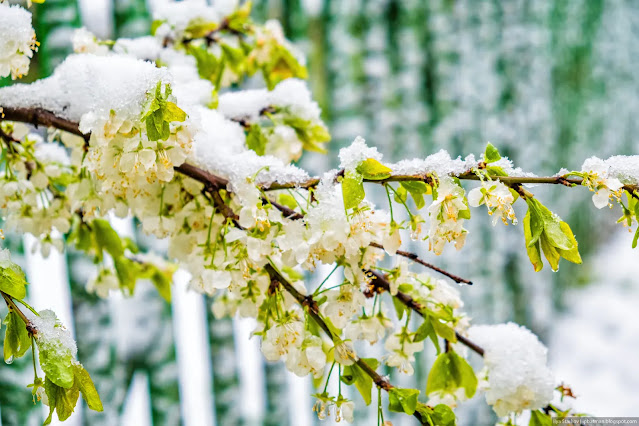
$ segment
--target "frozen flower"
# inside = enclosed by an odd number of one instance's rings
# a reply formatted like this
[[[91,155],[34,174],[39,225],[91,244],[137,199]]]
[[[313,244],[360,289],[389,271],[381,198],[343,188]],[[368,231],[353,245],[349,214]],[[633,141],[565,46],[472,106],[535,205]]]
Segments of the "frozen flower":
[[[437,254],[441,254],[446,243],[449,242],[455,242],[455,246],[458,250],[464,246],[467,231],[463,227],[463,217],[459,217],[461,212],[467,212],[468,208],[464,200],[464,190],[458,185],[448,175],[439,180],[439,184],[437,187],[437,197],[428,209],[430,217],[429,248]]]
[[[512,205],[514,201],[514,197],[507,186],[498,181],[482,181],[481,186],[472,190],[468,194],[468,202],[470,206],[477,207],[483,204],[487,206],[489,215],[493,215],[493,225],[497,224],[497,220],[501,219],[504,224],[508,225],[508,219],[514,224],[518,224]]]
[[[0,77],[5,77],[11,75],[12,79],[18,78],[28,73],[30,60],[37,45],[35,33],[32,27],[32,16],[30,12],[17,5],[11,6],[7,3],[0,3],[0,41]]]
[[[587,186],[590,190],[595,192],[592,197],[593,202],[596,207],[600,209],[608,205],[611,197],[619,199],[621,196],[623,184],[620,180],[609,176],[610,171],[610,167],[605,161],[595,157],[591,157],[585,161],[582,167],[582,171],[584,178],[582,185]]]
[[[96,36],[84,27],[75,30],[72,39],[73,49],[75,53],[88,53],[98,55],[105,55],[110,51],[106,45],[98,43]]]
[[[552,372],[547,368],[547,349],[536,336],[524,327],[513,323],[488,326],[473,326],[468,331],[469,338],[484,348],[484,368],[480,374],[480,388],[484,389],[487,403],[492,406],[498,416],[505,416],[511,413],[519,413],[524,410],[534,410],[546,406],[553,398],[554,381]]]

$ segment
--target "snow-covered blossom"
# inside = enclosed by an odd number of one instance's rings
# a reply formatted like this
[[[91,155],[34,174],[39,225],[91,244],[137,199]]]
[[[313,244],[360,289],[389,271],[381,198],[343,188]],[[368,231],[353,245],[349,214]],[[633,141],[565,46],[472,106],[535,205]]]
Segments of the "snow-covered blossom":
[[[621,198],[621,190],[624,184],[618,179],[610,176],[610,165],[603,160],[596,157],[591,157],[584,162],[582,166],[582,173],[584,173],[584,180],[582,184],[596,193],[592,197],[593,202],[596,207],[600,209],[608,205],[611,197],[617,198]]]
[[[526,409],[534,410],[546,406],[551,400],[553,395],[554,383],[553,375],[547,366],[547,349],[534,334],[524,327],[513,323],[491,325],[472,326],[468,331],[468,337],[484,349],[484,368],[480,374],[480,386],[485,392],[487,404],[491,405],[498,416],[505,416],[511,413],[518,413]]]
[[[357,136],[350,146],[340,149],[339,155],[340,163],[340,168],[349,171],[355,170],[358,165],[363,161],[370,158],[381,162],[382,158],[382,154],[378,152],[377,148],[367,146],[365,140],[361,136]]]
[[[109,49],[106,45],[98,43],[96,36],[84,27],[74,30],[72,41],[73,49],[75,53],[88,53],[98,55],[105,55],[109,53]]]
[[[33,56],[33,52],[37,47],[35,32],[32,27],[32,16],[30,12],[17,5],[10,6],[8,3],[0,3],[0,77],[5,77],[9,75],[14,79],[18,78],[28,73],[30,60]]]
[[[460,250],[464,245],[467,232],[463,227],[464,218],[460,216],[460,212],[466,212],[468,208],[465,202],[465,196],[464,189],[453,181],[452,177],[445,176],[439,179],[439,184],[437,187],[437,197],[428,209],[430,217],[429,246],[431,250],[437,254],[441,254],[446,243],[449,242],[454,242],[457,250]]]
[[[508,225],[508,219],[514,224],[518,224],[512,204],[515,200],[509,188],[499,181],[482,181],[481,186],[473,189],[468,194],[468,202],[470,206],[477,207],[483,204],[487,206],[489,215],[493,215],[493,227],[500,218],[504,224]]]

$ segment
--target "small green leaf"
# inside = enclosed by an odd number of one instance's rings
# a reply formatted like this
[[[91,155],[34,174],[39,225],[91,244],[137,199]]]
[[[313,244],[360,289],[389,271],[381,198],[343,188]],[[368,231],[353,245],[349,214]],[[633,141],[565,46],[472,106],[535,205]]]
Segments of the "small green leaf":
[[[252,124],[249,128],[246,138],[246,143],[248,148],[256,152],[259,156],[264,156],[267,142],[267,138],[263,133],[260,126],[257,124]]]
[[[74,410],[78,400],[79,394],[79,386],[71,386],[67,389],[59,386],[50,380],[48,376],[46,376],[44,385],[45,391],[48,398],[50,410],[49,415],[43,424],[46,425],[51,424],[53,412],[57,412],[58,419],[63,422],[70,417]]]
[[[454,413],[450,407],[444,404],[439,404],[433,408],[433,412],[431,415],[431,419],[434,425],[439,426],[456,426],[456,417]]]
[[[403,412],[411,416],[415,411],[417,407],[418,397],[420,391],[416,389],[392,388],[389,392],[389,410],[396,412]]]
[[[78,364],[74,366],[75,382],[88,406],[91,410],[102,412],[103,408],[100,398],[93,382],[88,372],[84,368],[83,366]]]
[[[637,244],[639,240],[639,227],[638,227],[635,233],[632,243],[632,247],[633,249],[637,247]]]
[[[5,362],[10,363],[16,358],[22,357],[31,346],[31,338],[25,324],[17,314],[12,310],[10,310],[3,322],[7,327],[5,331],[4,348],[4,358]]]
[[[400,188],[403,188],[409,192],[415,203],[417,209],[421,209],[425,206],[424,195],[427,195],[431,193],[431,187],[425,183],[420,181],[401,181],[400,184]]]
[[[356,169],[358,173],[362,175],[364,179],[375,180],[382,180],[387,178],[391,176],[392,170],[378,161],[372,158],[369,158],[359,163]]]
[[[347,173],[342,180],[342,192],[345,210],[357,207],[365,197],[365,193],[363,185],[363,180],[361,174],[351,173]]]
[[[406,312],[406,307],[398,298],[394,297],[392,299],[393,304],[395,308],[398,319],[401,320],[403,317],[405,310]]]
[[[535,272],[542,270],[543,264],[541,257],[540,245],[539,241],[531,243],[532,238],[531,229],[531,210],[529,209],[525,216],[523,220],[523,225],[526,247],[527,253],[532,264],[534,268]]]
[[[120,238],[116,231],[112,228],[108,221],[101,219],[95,219],[92,223],[97,244],[103,249],[107,251],[113,258],[121,257],[124,253],[124,249]]]
[[[432,319],[429,315],[424,315],[424,320],[417,330],[414,339],[415,343],[426,339],[427,337],[430,338],[436,349],[438,354],[441,352],[438,336],[435,330],[431,321],[437,321],[436,319]]]
[[[578,244],[570,227],[567,223],[562,221],[560,225],[562,232],[566,235],[573,245],[573,248],[570,250],[565,250],[558,248],[557,250],[562,257],[567,260],[573,263],[579,264],[583,263],[578,250]]]
[[[27,283],[24,272],[22,270],[18,265],[8,260],[0,263],[0,291],[1,291],[16,299],[24,299],[26,296],[26,287]]]
[[[294,197],[292,195],[285,193],[280,193],[278,196],[278,203],[282,204],[283,205],[292,209],[294,209],[298,206],[296,201]]]
[[[550,243],[544,233],[540,240],[542,250],[551,267],[552,271],[557,271],[560,258],[561,258],[559,253]]]
[[[436,333],[443,338],[448,340],[453,343],[457,341],[454,329],[450,325],[443,323],[436,318],[432,318],[431,321],[433,327]]]
[[[44,346],[40,344],[36,337],[36,343],[38,343],[40,364],[48,379],[60,387],[67,389],[71,388],[74,383],[74,372],[72,363],[73,359],[71,352],[67,348],[62,348],[62,344],[60,343],[51,347],[48,345]]]
[[[220,62],[217,57],[207,50],[204,45],[200,46],[189,45],[187,52],[195,58],[199,76],[214,83],[217,79],[217,74],[221,71]]]
[[[171,301],[171,274],[168,275],[160,270],[156,267],[153,267],[154,271],[151,277],[151,281],[152,281],[161,297],[166,301],[169,302]]]
[[[163,20],[154,20],[151,24],[150,33],[153,37],[154,36],[157,30],[165,21]]]
[[[484,155],[486,164],[487,163],[491,163],[497,161],[501,159],[501,157],[496,147],[494,147],[491,143],[487,143],[487,144]]]
[[[187,117],[186,113],[175,104],[175,103],[167,101],[166,104],[166,108],[164,109],[163,116],[164,120],[168,122],[184,122]]]
[[[531,415],[530,420],[528,426],[552,426],[552,421],[551,417],[547,414],[539,410],[534,410],[536,411],[531,411]]]
[[[434,392],[441,392],[453,394],[460,388],[464,388],[466,397],[470,398],[475,394],[478,381],[472,368],[465,359],[461,357],[453,351],[443,353],[438,356],[429,373],[427,382],[426,393],[429,395]]]
[[[360,393],[366,405],[370,405],[371,401],[371,392],[373,384],[372,378],[364,373],[355,363],[354,365],[344,367],[341,378],[342,382],[348,385],[354,384]],[[368,364],[372,369],[376,369],[379,364],[379,360],[372,358],[361,359]]]
[[[394,200],[398,203],[405,203],[407,200],[408,193],[406,189],[402,186],[400,185],[394,192]]]

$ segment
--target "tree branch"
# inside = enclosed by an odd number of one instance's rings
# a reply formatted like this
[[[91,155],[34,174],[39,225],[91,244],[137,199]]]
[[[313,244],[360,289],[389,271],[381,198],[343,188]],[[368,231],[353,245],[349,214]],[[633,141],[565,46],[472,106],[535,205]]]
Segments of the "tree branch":
[[[409,295],[400,291],[398,291],[394,297],[407,307],[424,318],[424,312],[423,314],[424,307]],[[375,271],[369,271],[373,278],[371,284],[377,288],[390,293],[390,284],[386,278],[381,274]],[[455,334],[458,341],[472,350],[483,357],[485,350],[478,345],[456,331]]]
[[[279,282],[284,289],[296,299],[298,303],[306,308],[309,314],[320,328],[325,332],[330,339],[334,341],[335,337],[326,323],[321,316],[316,303],[311,295],[304,295],[296,289],[273,267],[269,263],[265,267],[272,280]],[[388,392],[395,387],[386,379],[380,375],[358,356],[354,363],[367,375],[372,379],[376,386]],[[419,420],[421,424],[425,424],[421,415],[416,410],[414,416]]]
[[[444,270],[421,259],[417,254],[410,252],[401,250],[397,250],[396,253],[398,255],[407,258],[411,260],[435,271],[448,277],[454,281],[458,283],[464,283],[470,285],[474,284],[470,280],[462,278]],[[370,246],[381,249],[384,249],[383,245],[373,242],[369,244]]]
[[[36,126],[40,125],[51,126],[82,137],[87,141],[90,139],[90,134],[83,134],[78,127],[78,123],[59,117],[52,113],[43,109],[13,108],[6,107],[2,109],[4,115],[0,115],[0,120],[18,121],[32,124]],[[228,180],[187,163],[174,167],[176,171],[204,184],[208,192],[215,198],[216,204],[224,216],[231,220],[239,227],[235,213],[224,203],[219,194],[220,189],[227,189]],[[398,254],[445,275],[459,283],[473,284],[471,281],[461,278],[420,259],[416,254],[399,250]],[[302,219],[304,215],[265,197],[262,202],[271,204],[283,213],[286,218],[293,220]],[[285,186],[274,184],[263,190],[291,188],[296,186]],[[372,243],[372,247],[383,248],[379,244]],[[429,179],[424,176],[419,179]],[[316,185],[320,181],[316,179]],[[308,188],[315,185],[308,185]]]
[[[35,334],[35,328],[32,323],[20,309],[13,300],[12,297],[5,293],[0,291],[0,293],[4,299],[9,311],[14,311],[21,319],[25,324],[27,331],[32,334]]]

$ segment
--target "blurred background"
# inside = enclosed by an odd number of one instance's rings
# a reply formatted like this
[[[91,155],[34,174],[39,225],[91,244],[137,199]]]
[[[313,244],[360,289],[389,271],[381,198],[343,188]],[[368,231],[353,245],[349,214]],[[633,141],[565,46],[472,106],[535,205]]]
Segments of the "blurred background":
[[[525,170],[551,176],[561,168],[576,169],[591,155],[637,154],[639,146],[639,5],[633,0],[511,0],[255,0],[254,19],[280,18],[288,37],[307,54],[311,86],[333,135],[328,156],[311,155],[302,162],[312,173],[338,166],[337,151],[359,134],[391,160],[424,156],[444,148],[454,155],[480,154],[488,140]],[[31,282],[29,299],[38,309],[53,308],[77,336],[80,359],[93,376],[106,407],[103,414],[80,409],[68,422],[75,425],[311,425],[319,422],[311,413],[313,385],[286,372],[283,365],[263,362],[256,339],[249,340],[252,323],[237,319],[214,320],[205,297],[185,292],[187,277],[177,274],[173,301],[169,306],[151,289],[140,288],[133,300],[114,296],[105,301],[85,292],[92,265],[72,252],[43,259],[31,253],[32,239],[10,233],[5,243],[26,268]],[[632,235],[614,223],[620,212],[595,210],[587,190],[535,187],[530,190],[571,225],[580,244],[584,265],[561,264],[559,273],[534,273],[525,253],[521,226],[495,227],[481,209],[476,209],[463,255],[449,251],[437,258],[422,245],[410,247],[428,260],[474,281],[475,286],[459,288],[468,311],[476,324],[515,321],[532,329],[549,347],[549,360],[558,381],[564,380],[579,397],[573,404],[579,410],[601,416],[639,416],[639,371],[634,362],[639,344],[639,277],[636,266],[639,252],[631,249]],[[69,53],[72,30],[84,25],[102,39],[148,35],[154,7],[166,0],[49,0],[32,8],[40,48],[26,81],[46,76]],[[33,405],[26,384],[32,379],[31,360],[27,357],[0,369],[0,425],[38,425],[43,419],[42,407]],[[460,424],[481,425],[495,422],[489,409],[473,399],[459,410]],[[392,379],[423,390],[433,354],[427,351],[419,360],[414,377]],[[136,238],[141,246],[162,252],[162,243],[146,238],[130,221],[117,222],[118,230]],[[360,425],[375,424],[375,409],[363,409],[355,415]],[[394,424],[413,424],[413,419],[397,419]]]

